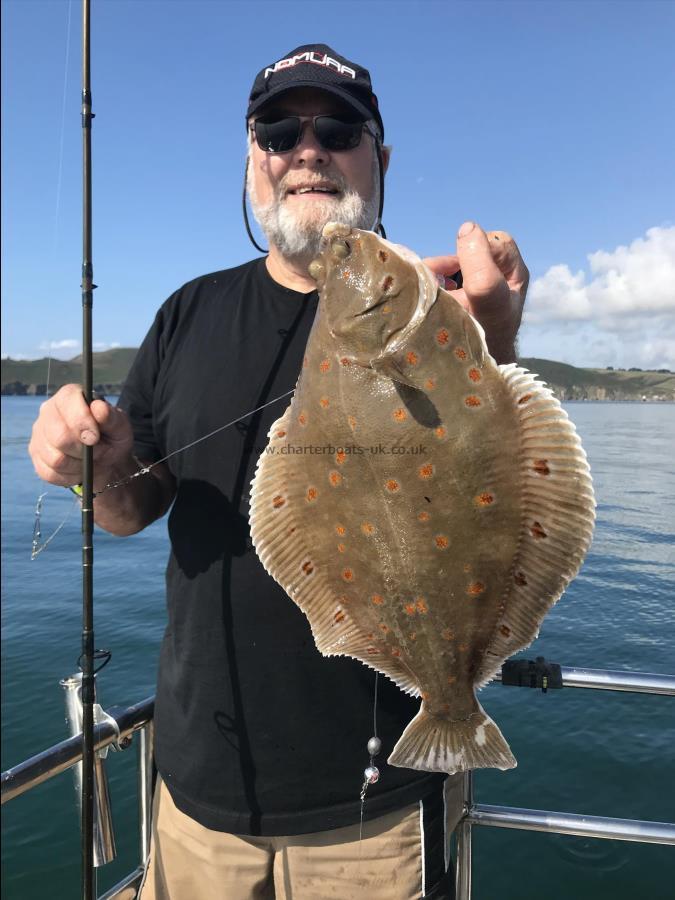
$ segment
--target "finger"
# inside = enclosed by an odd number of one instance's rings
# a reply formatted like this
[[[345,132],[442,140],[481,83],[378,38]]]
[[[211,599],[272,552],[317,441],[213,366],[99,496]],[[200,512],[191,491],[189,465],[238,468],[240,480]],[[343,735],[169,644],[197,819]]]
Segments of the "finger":
[[[427,257],[421,261],[435,274],[445,276],[452,276],[460,269],[459,258],[455,255],[441,255],[443,256]]]
[[[463,277],[463,287],[469,300],[473,301],[488,297],[497,299],[497,295],[508,290],[505,279],[494,258],[488,237],[481,227],[475,223],[470,221],[464,223],[459,230],[457,244],[459,261]]]
[[[100,440],[100,432],[98,424],[85,400],[81,387],[77,385],[67,385],[55,394],[52,399],[55,411],[59,414],[72,439],[88,445],[95,445]]]
[[[489,231],[487,235],[494,260],[512,289],[520,291],[524,297],[529,281],[529,272],[525,264],[515,241],[510,234],[504,231]]]

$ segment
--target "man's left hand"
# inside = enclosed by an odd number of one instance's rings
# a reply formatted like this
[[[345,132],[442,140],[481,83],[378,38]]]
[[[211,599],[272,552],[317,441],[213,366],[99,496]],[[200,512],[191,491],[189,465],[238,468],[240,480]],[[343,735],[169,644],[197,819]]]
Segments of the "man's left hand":
[[[489,351],[499,364],[516,361],[515,339],[520,325],[529,279],[529,273],[516,244],[509,234],[503,231],[484,232],[477,223],[467,222],[459,229],[457,241],[457,254],[426,258],[422,261],[437,275],[445,278],[448,291],[484,328]],[[462,288],[457,289],[452,277],[460,268],[463,276]]]

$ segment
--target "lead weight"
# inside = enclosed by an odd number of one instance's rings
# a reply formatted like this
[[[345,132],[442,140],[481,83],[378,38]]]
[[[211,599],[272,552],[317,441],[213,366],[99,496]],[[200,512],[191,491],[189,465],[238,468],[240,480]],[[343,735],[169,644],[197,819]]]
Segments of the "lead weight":
[[[374,736],[369,739],[367,746],[368,752],[371,757],[378,755],[380,751],[382,746],[382,741],[376,736]]]

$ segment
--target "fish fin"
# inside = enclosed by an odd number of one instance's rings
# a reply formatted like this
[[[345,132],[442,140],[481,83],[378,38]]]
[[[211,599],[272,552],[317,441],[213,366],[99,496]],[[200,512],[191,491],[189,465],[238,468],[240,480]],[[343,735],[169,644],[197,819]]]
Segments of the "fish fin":
[[[388,759],[390,765],[425,771],[455,773],[478,768],[497,768],[503,770],[514,768],[517,764],[499,728],[477,702],[477,710],[464,720],[454,720],[429,714],[423,703],[415,718],[410,722],[399,739]]]
[[[418,697],[420,690],[414,675],[400,659],[384,655],[383,648],[367,636],[355,623],[343,598],[337,594],[320,568],[314,564],[312,536],[305,533],[296,518],[296,512],[305,501],[303,482],[295,466],[299,460],[291,454],[283,453],[283,447],[287,442],[292,407],[290,405],[283,415],[272,425],[268,434],[268,446],[258,460],[255,476],[251,484],[250,529],[253,545],[264,568],[282,587],[308,618],[317,649],[325,656],[350,656],[391,678],[402,691]]]
[[[531,373],[513,364],[499,366],[519,415],[521,430],[523,493],[523,518],[519,546],[512,573],[512,579],[504,599],[503,613],[497,622],[482,665],[476,675],[476,686],[483,686],[499,671],[502,661],[530,644],[536,637],[542,620],[577,573],[591,543],[595,518],[595,502],[589,466],[574,425],[550,390]]]
[[[405,374],[395,357],[391,355],[387,355],[371,360],[370,364],[372,369],[379,375],[384,376],[392,380],[413,388],[419,391],[420,385],[416,382],[420,379],[415,379]]]

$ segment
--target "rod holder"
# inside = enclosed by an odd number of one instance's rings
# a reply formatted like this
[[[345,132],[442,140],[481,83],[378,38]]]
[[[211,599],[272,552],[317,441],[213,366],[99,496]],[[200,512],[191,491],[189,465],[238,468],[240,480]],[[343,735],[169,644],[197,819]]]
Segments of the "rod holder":
[[[94,759],[94,804],[93,827],[94,834],[93,865],[98,868],[110,862],[116,857],[116,847],[113,826],[108,781],[103,758],[107,755],[107,749],[96,753]],[[82,672],[61,679],[60,684],[64,691],[64,696],[67,720],[71,736],[81,735],[83,715],[82,698]],[[73,768],[75,788],[80,812],[82,801],[82,762],[78,762]],[[110,718],[101,709],[100,705],[94,704],[94,718],[95,722]]]

